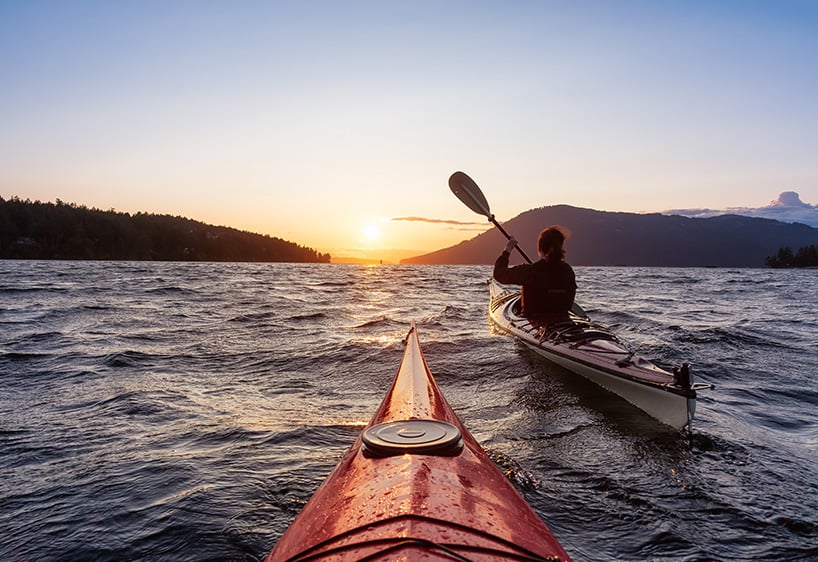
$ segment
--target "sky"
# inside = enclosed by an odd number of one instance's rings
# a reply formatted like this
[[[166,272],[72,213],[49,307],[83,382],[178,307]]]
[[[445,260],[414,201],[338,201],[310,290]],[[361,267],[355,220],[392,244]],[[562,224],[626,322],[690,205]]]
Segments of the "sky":
[[[448,176],[461,169],[477,181],[500,222],[533,208],[561,204],[611,211],[652,212],[686,209],[692,213],[734,209],[755,210],[799,201],[801,211],[818,213],[818,2],[812,0],[430,1],[295,0],[291,1],[125,0],[0,0],[0,197],[64,202],[107,210],[169,214],[283,238],[334,256],[392,260],[448,247],[491,226],[459,202],[447,188]]]

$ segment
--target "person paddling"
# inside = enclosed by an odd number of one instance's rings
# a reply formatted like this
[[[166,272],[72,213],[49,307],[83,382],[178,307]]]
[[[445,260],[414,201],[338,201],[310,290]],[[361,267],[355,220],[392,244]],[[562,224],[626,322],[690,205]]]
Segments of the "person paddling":
[[[538,241],[538,252],[541,257],[537,262],[509,267],[510,252],[517,246],[517,240],[511,236],[504,249],[494,264],[493,276],[499,283],[522,285],[522,314],[527,317],[545,323],[552,323],[569,320],[569,312],[573,305],[577,287],[573,269],[565,260],[563,244],[567,237],[563,228],[555,225],[545,229],[540,233]]]

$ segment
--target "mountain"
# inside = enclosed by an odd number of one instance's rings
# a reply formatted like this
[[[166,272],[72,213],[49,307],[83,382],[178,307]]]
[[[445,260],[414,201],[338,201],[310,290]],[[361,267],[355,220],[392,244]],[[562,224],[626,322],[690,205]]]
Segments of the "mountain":
[[[692,218],[673,215],[608,212],[562,205],[557,205],[527,211],[503,224],[504,228],[518,239],[525,253],[532,259],[537,259],[536,242],[539,231],[546,226],[557,224],[566,228],[570,234],[565,246],[567,261],[574,265],[606,265],[692,267],[707,266],[734,267],[764,267],[766,257],[776,254],[781,247],[797,248],[818,243],[818,229],[802,224],[790,224],[768,219],[729,215],[706,218]],[[418,264],[492,264],[503,248],[505,239],[496,228],[456,245],[400,262]],[[516,251],[511,263],[522,261]]]

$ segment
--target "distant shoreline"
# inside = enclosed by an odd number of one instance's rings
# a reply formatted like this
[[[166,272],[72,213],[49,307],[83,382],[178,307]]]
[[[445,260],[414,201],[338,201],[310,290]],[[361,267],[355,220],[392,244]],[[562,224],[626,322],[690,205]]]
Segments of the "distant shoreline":
[[[490,268],[492,264],[475,264],[413,263],[381,262],[377,260],[344,261],[338,261],[334,259],[328,262],[277,261],[217,260],[175,260],[141,259],[49,258],[18,258],[0,257],[0,262],[8,262],[12,261],[29,262],[39,261],[48,262],[95,262],[108,263],[112,262],[121,263],[129,262],[134,263],[216,264],[232,263],[237,264],[275,264],[345,266],[363,265],[368,266],[395,266],[411,268],[428,266],[439,267],[479,267]],[[818,269],[818,266],[795,266],[783,267],[755,266],[687,266],[657,265],[573,265],[575,269],[581,270],[587,268],[622,269],[667,269],[680,270],[684,269],[693,270],[699,269],[748,270],[770,269],[768,270]]]

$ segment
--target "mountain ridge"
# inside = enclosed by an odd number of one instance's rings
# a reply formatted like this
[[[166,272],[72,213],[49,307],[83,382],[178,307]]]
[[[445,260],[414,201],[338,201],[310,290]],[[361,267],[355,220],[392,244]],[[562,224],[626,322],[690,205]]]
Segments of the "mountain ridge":
[[[818,243],[818,228],[798,223],[792,224],[771,219],[733,215],[699,218],[654,213],[644,214],[596,210],[565,205],[554,205],[525,211],[503,224],[504,228],[519,240],[521,247],[532,259],[537,256],[536,241],[540,229],[556,223],[569,231],[569,237],[565,245],[567,262],[579,266],[751,267],[764,267],[766,258],[784,247],[796,248]],[[496,228],[447,248],[401,260],[405,264],[492,264],[501,251],[506,240]],[[516,252],[512,263],[523,261]]]

